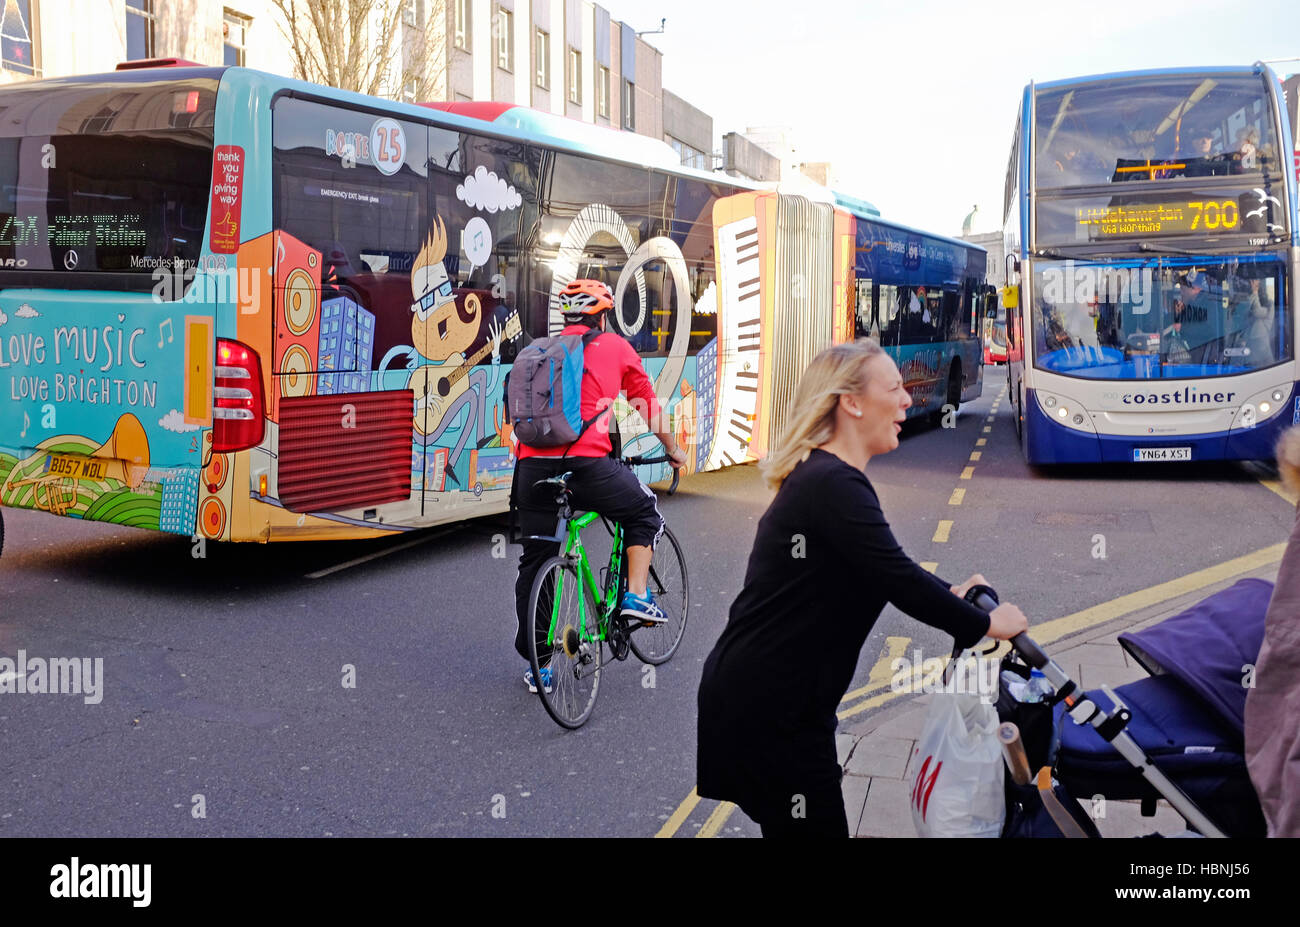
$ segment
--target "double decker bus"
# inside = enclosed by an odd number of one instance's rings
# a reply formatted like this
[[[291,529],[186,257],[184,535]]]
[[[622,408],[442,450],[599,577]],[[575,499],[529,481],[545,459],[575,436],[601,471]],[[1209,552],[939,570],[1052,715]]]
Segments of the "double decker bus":
[[[618,303],[610,324],[640,351],[692,472],[761,458],[782,424],[785,406],[806,363],[825,346],[853,338],[855,215],[846,209],[684,168],[661,142],[503,104],[411,104],[380,100],[245,69],[175,66],[9,85],[0,95],[0,504],[226,542],[378,537],[507,509],[513,465],[511,427],[504,414],[503,380],[520,346],[561,326],[555,297],[568,280],[591,276],[609,283]],[[618,423],[628,453],[650,452],[656,440],[637,409],[619,404]],[[640,473],[648,482],[665,475],[663,467]]]
[[[865,216],[859,208],[856,224],[855,267],[855,326],[858,336],[874,337],[895,360],[914,403],[907,415],[941,419],[947,406],[955,411],[961,403],[977,398],[982,393],[984,356],[980,344],[986,298],[986,250],[976,245],[923,232],[873,216]],[[840,203],[854,209],[853,202],[840,195]]]
[[[1297,231],[1295,227],[1296,177],[1291,165],[1292,143],[1278,79],[1266,65],[1243,68],[1204,68],[1118,73],[1028,85],[1023,92],[1006,176],[1004,229],[1008,258],[1008,377],[1016,424],[1025,456],[1033,464],[1271,458],[1279,430],[1300,420],[1300,397],[1296,389]]]

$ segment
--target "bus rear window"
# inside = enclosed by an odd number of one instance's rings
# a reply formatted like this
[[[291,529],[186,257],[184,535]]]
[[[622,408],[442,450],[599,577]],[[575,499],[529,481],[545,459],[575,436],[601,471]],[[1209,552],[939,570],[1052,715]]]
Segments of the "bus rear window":
[[[40,101],[24,89],[0,91],[0,270],[53,271],[78,275],[91,273],[138,274],[147,282],[158,267],[194,267],[200,254],[206,218],[213,149],[211,121],[216,81],[82,84],[51,81]]]

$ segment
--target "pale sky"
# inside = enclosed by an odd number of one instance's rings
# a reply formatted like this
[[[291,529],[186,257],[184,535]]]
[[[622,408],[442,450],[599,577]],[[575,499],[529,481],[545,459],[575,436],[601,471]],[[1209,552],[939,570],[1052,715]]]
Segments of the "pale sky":
[[[666,33],[643,37],[664,53],[663,86],[713,116],[716,137],[751,126],[790,126],[801,161],[831,161],[842,190],[873,202],[885,216],[936,233],[956,235],[972,205],[979,204],[975,232],[1000,228],[1003,184],[1013,125],[1022,89],[1028,83],[1113,71],[1176,66],[1248,65],[1256,61],[1300,55],[1300,0],[1176,0],[1102,0],[957,3],[952,0],[779,0],[600,0],[613,17],[642,30],[655,30],[666,16]],[[1300,60],[1272,65],[1280,77],[1300,71]]]

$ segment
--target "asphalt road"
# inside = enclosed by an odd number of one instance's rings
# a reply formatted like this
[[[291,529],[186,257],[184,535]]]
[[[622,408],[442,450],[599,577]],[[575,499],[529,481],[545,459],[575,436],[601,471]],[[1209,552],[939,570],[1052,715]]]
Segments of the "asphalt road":
[[[0,694],[0,835],[55,836],[234,835],[654,835],[694,785],[695,694],[701,666],[739,589],[756,523],[769,500],[755,468],[745,467],[691,477],[660,507],[688,554],[693,605],[685,641],[675,658],[649,677],[637,661],[608,665],[591,722],[579,732],[560,731],[520,681],[524,666],[512,650],[514,557],[495,558],[503,522],[489,519],[423,537],[418,544],[315,578],[311,574],[412,541],[210,547],[196,560],[186,539],[6,509],[6,543],[0,563],[0,656],[102,657],[105,680],[100,704],[69,695]],[[1287,539],[1295,513],[1248,469],[1235,465],[1136,465],[1095,474],[1082,467],[1034,472],[1021,459],[1005,400],[990,424],[985,417],[1005,382],[997,369],[988,371],[984,398],[964,408],[953,429],[909,425],[898,450],[871,463],[868,470],[904,549],[952,582],[978,571],[1036,622],[1071,613]],[[864,683],[888,636],[906,636],[926,657],[947,654],[947,637],[888,608],[862,652],[856,685]],[[756,835],[754,824],[737,812],[725,824],[723,836]],[[704,802],[676,833],[698,831],[711,803]],[[345,665],[355,669],[355,688],[344,687]],[[816,659],[812,641],[795,659]]]

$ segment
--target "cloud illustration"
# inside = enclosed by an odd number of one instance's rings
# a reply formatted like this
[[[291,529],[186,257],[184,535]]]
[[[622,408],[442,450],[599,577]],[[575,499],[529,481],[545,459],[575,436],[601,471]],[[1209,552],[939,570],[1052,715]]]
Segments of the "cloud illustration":
[[[164,417],[159,420],[158,424],[167,430],[179,433],[184,433],[198,430],[199,426],[195,424],[189,424],[184,421],[184,416],[177,410],[172,409]]]
[[[15,316],[21,318],[35,318],[41,314],[28,304],[24,303],[15,310]]]
[[[490,213],[512,210],[522,205],[522,196],[504,180],[480,165],[473,175],[466,177],[464,183],[456,187],[457,198],[476,209],[485,210]]]

